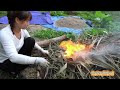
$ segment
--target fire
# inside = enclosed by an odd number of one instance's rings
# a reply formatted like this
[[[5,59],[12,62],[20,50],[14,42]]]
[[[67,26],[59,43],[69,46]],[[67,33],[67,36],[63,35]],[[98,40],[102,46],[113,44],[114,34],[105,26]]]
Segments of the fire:
[[[87,54],[87,52],[89,52],[93,46],[94,45],[88,45],[82,44],[78,42],[79,43],[75,43],[70,40],[66,41],[62,41],[59,46],[61,47],[59,48],[63,48],[65,50],[64,55],[64,57],[69,59],[70,58],[74,59],[72,60],[77,60],[78,56],[79,58],[84,58]],[[80,57],[80,56],[81,56],[82,57]]]

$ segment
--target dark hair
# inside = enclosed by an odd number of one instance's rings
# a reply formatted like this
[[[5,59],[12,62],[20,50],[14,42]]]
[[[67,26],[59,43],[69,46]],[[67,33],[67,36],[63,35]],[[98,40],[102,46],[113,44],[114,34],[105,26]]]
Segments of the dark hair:
[[[32,19],[32,15],[31,15],[30,11],[7,11],[7,13],[8,21],[11,27],[11,30],[14,26],[16,16],[19,20],[25,20],[30,19],[31,20]]]

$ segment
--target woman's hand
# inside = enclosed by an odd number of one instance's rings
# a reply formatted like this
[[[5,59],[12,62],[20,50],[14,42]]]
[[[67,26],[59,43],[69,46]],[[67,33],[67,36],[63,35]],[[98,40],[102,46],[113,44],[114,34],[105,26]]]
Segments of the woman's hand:
[[[47,67],[51,64],[44,58],[40,57],[36,57],[35,64],[41,64],[39,65]]]

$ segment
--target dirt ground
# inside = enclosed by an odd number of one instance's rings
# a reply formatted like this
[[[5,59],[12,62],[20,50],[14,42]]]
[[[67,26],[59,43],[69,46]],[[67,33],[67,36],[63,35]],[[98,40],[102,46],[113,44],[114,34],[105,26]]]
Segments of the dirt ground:
[[[56,20],[56,25],[59,27],[66,27],[76,29],[81,29],[85,27],[86,26],[88,25],[82,20],[82,19],[74,17],[67,17],[69,18],[64,18],[57,21]]]
[[[32,33],[36,30],[41,30],[45,27],[43,27],[39,25],[28,25],[30,26],[26,29],[28,29],[30,33]],[[1,29],[8,25],[9,24],[0,24],[0,29]]]

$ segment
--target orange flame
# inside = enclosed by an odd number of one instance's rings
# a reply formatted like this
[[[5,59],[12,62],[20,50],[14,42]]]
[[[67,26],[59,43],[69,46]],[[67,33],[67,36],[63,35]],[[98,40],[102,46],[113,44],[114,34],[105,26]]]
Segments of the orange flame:
[[[75,43],[70,40],[66,41],[62,41],[59,46],[61,47],[59,48],[63,48],[65,50],[65,54],[64,57],[66,58],[70,58],[74,59],[78,57],[78,55],[79,57],[81,53],[82,57],[84,57],[85,53],[90,51],[90,49],[94,46],[92,45],[87,45],[79,43]]]

